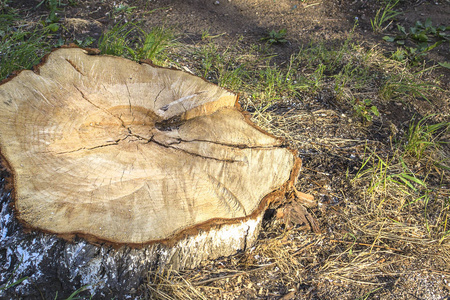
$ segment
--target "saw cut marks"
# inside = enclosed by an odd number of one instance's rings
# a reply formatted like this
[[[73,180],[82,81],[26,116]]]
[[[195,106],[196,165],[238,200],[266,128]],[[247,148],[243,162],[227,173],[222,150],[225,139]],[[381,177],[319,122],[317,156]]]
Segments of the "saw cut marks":
[[[9,165],[13,178],[16,210],[19,218],[28,227],[62,235],[81,234],[95,239],[121,244],[142,244],[173,238],[197,226],[220,224],[221,221],[238,222],[253,215],[264,206],[263,199],[289,181],[296,161],[295,155],[276,138],[255,127],[236,106],[236,95],[202,79],[180,71],[156,67],[145,63],[140,64],[120,57],[88,55],[86,51],[76,48],[62,48],[51,53],[36,71],[24,71],[0,85],[0,152]]]

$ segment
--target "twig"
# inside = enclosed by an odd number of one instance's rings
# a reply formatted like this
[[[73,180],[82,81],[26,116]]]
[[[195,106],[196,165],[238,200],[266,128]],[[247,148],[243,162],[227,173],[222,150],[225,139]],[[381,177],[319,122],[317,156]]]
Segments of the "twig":
[[[338,275],[332,275],[342,280],[347,281],[353,282],[361,284],[374,285],[378,285],[382,286],[388,284],[386,283],[378,283],[363,281],[348,278]]]
[[[308,5],[305,5],[304,8],[306,8],[318,5],[320,4],[318,1],[317,3],[313,3]]]
[[[274,261],[273,263],[267,264],[251,270],[247,271],[239,271],[233,274],[227,275],[222,276],[208,279],[194,283],[195,286],[205,285],[205,284],[219,280],[225,279],[228,278],[232,278],[240,275],[247,274],[261,270],[268,267],[272,266],[276,264]]]
[[[427,269],[423,269],[421,270],[417,270],[420,271],[426,272],[430,273],[434,273],[439,274],[446,276],[450,276],[450,272],[440,271],[441,270]]]
[[[303,247],[297,250],[294,253],[293,252],[291,256],[293,257],[299,254],[310,247],[314,244],[314,242],[310,242],[310,243]]]
[[[375,246],[372,244],[363,243],[347,241],[342,240],[330,239],[330,242],[334,242],[350,244],[358,245],[363,246],[379,248],[400,252],[404,252],[403,251],[398,249],[384,246],[377,245]]]

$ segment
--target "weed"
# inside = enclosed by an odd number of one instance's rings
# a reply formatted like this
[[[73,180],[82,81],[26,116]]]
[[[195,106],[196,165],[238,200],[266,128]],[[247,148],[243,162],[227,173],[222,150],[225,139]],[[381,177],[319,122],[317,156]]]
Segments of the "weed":
[[[445,41],[450,41],[450,36],[448,33],[450,26],[444,26],[434,27],[430,18],[427,18],[425,22],[417,21],[414,26],[410,27],[408,31],[402,25],[397,25],[397,29],[401,33],[396,36],[384,36],[383,39],[388,42],[396,42],[401,48],[396,51],[392,56],[394,60],[403,61],[406,59],[414,63],[425,56],[426,52],[430,51],[438,46]],[[407,46],[405,42],[410,41],[415,45],[413,46]]]
[[[221,86],[237,91],[242,91],[248,88],[252,89],[253,87],[249,80],[255,75],[254,71],[250,72],[249,69],[253,68],[256,61],[248,62],[247,57],[253,57],[252,51],[250,51],[244,55],[240,54],[236,55],[240,49],[237,46],[238,42],[220,50],[215,43],[210,39],[206,38],[207,43],[202,45],[195,51],[195,55],[199,63],[199,73],[205,78]]]
[[[445,154],[439,152],[441,141],[441,135],[448,131],[450,123],[441,123],[430,125],[425,124],[434,116],[427,116],[417,122],[413,121],[410,126],[403,143],[393,146],[391,154],[383,157],[374,149],[366,147],[367,155],[353,181],[358,182],[369,180],[366,193],[373,203],[378,214],[383,215],[388,211],[399,216],[421,209],[424,215],[424,227],[430,235],[447,236],[447,217],[443,209],[450,205],[441,202],[444,196],[440,195],[439,189],[431,188],[434,179],[429,174],[434,171],[437,164],[445,160]]]
[[[81,40],[76,40],[75,42],[78,46],[83,48],[88,47],[94,43],[95,39],[92,37],[88,36]]]
[[[416,184],[427,186],[424,182],[415,176],[402,160],[398,150],[394,155],[383,158],[371,149],[366,149],[371,153],[363,163],[354,180],[357,181],[362,178],[368,178],[370,181],[367,191],[378,211],[387,207],[397,204],[394,208],[398,213],[409,203],[414,203],[418,199],[417,194],[418,190]],[[400,199],[399,203],[394,199]]]
[[[256,72],[257,80],[253,87],[251,88],[252,92],[253,103],[258,103],[256,109],[263,113],[273,105],[285,99],[294,99],[299,98],[302,91],[313,90],[313,89],[317,90],[321,85],[324,77],[323,73],[325,69],[325,65],[321,65],[311,74],[305,76],[298,71],[300,62],[300,55],[292,55],[287,68],[281,68],[275,65],[274,66],[267,62],[265,66]]]
[[[399,12],[394,10],[395,6],[398,4],[399,0],[392,0],[394,1],[389,0],[384,7],[381,7],[377,12],[374,19],[372,20],[371,18],[371,25],[374,32],[375,33],[380,33],[384,31],[385,29],[391,25],[392,21],[397,15],[402,14]],[[385,23],[389,21],[389,22],[386,26]]]
[[[50,11],[48,16],[44,24],[54,24],[52,27],[54,28],[58,27],[55,23],[59,22],[60,17],[59,19],[58,13],[60,12],[60,8],[63,4],[62,5],[61,0],[43,0],[36,6],[39,7],[45,3],[47,7],[48,7]]]
[[[135,6],[129,6],[124,4],[120,4],[114,7],[114,13],[116,14],[120,14],[122,13],[127,15],[132,13],[137,7]]]
[[[333,76],[334,78],[334,89],[337,94],[338,99],[348,103],[349,101],[352,106],[359,103],[354,103],[354,97],[351,92],[347,94],[349,95],[344,95],[347,89],[352,89],[350,90],[357,91],[365,88],[370,77],[369,74],[369,69],[365,66],[366,62],[364,57],[360,57],[348,56],[349,57],[341,62],[345,62],[340,68],[339,73]]]
[[[379,112],[376,106],[372,105],[372,101],[369,99],[358,100],[357,98],[352,100],[353,110],[354,108],[355,114],[356,116],[368,122],[372,121],[374,115],[375,116],[379,116]]]
[[[244,82],[248,75],[244,65],[236,66],[235,64],[230,66],[223,66],[218,69],[218,83],[219,85],[233,90],[237,90],[243,86]]]
[[[215,67],[216,62],[220,60],[220,56],[217,52],[217,48],[213,43],[209,43],[209,44],[204,46],[199,50],[198,54],[201,58],[201,66],[203,78],[212,79],[213,73],[212,75],[213,69],[214,65]]]
[[[312,41],[307,48],[301,48],[297,56],[297,60],[302,64],[306,64],[306,69],[312,69],[316,70],[320,67],[322,70],[322,74],[325,69],[331,74],[338,74],[348,60],[347,58],[352,56],[351,54],[353,43],[352,43],[354,31],[359,24],[355,22],[354,26],[342,44],[336,47],[330,48],[325,46],[323,43],[315,44]]]
[[[309,81],[310,86],[311,86],[313,91],[315,91],[319,90],[322,86],[324,78],[324,72],[326,69],[326,65],[322,64],[318,64],[317,68],[312,74],[310,77],[312,80]]]
[[[409,53],[408,49],[398,47],[396,51],[392,53],[391,58],[395,60],[400,62],[404,62],[409,56],[410,58],[411,53]]]
[[[287,32],[287,30],[283,28],[284,29],[278,30],[280,31],[272,30],[270,31],[267,36],[262,38],[261,40],[265,40],[266,41],[270,44],[276,44],[285,43],[288,41],[285,39]]]

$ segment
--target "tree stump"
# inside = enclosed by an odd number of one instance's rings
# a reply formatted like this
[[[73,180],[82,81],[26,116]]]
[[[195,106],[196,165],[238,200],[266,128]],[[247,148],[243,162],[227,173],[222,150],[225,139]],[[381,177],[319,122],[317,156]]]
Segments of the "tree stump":
[[[23,71],[0,85],[0,149],[3,159],[0,252],[0,288],[28,276],[26,280],[0,293],[10,296],[20,295],[32,298],[42,293],[47,297],[66,296],[83,285],[88,285],[89,293],[102,297],[131,295],[150,269],[169,266],[174,269],[193,268],[202,261],[232,254],[251,246],[257,237],[264,210],[271,201],[282,197],[293,185],[300,170],[300,159],[278,139],[256,127],[240,109],[235,94],[187,73],[154,66],[146,62],[137,63],[123,58],[97,55],[79,48],[62,48],[52,52],[34,71]]]

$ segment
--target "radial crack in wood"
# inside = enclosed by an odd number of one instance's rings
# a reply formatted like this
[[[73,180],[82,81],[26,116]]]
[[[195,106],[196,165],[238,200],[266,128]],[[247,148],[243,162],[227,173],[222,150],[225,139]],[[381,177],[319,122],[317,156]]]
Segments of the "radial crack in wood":
[[[179,240],[183,236],[223,224],[237,224],[244,220],[259,219],[272,193],[292,185],[298,174],[299,158],[276,138],[257,128],[236,106],[237,98],[235,94],[189,74],[174,70],[161,68],[116,57],[91,55],[79,48],[63,48],[52,52],[35,71],[24,71],[0,85],[0,148],[13,176],[15,207],[18,218],[30,228],[65,236],[81,235],[95,241],[105,241],[116,244],[140,245],[156,242]]]

